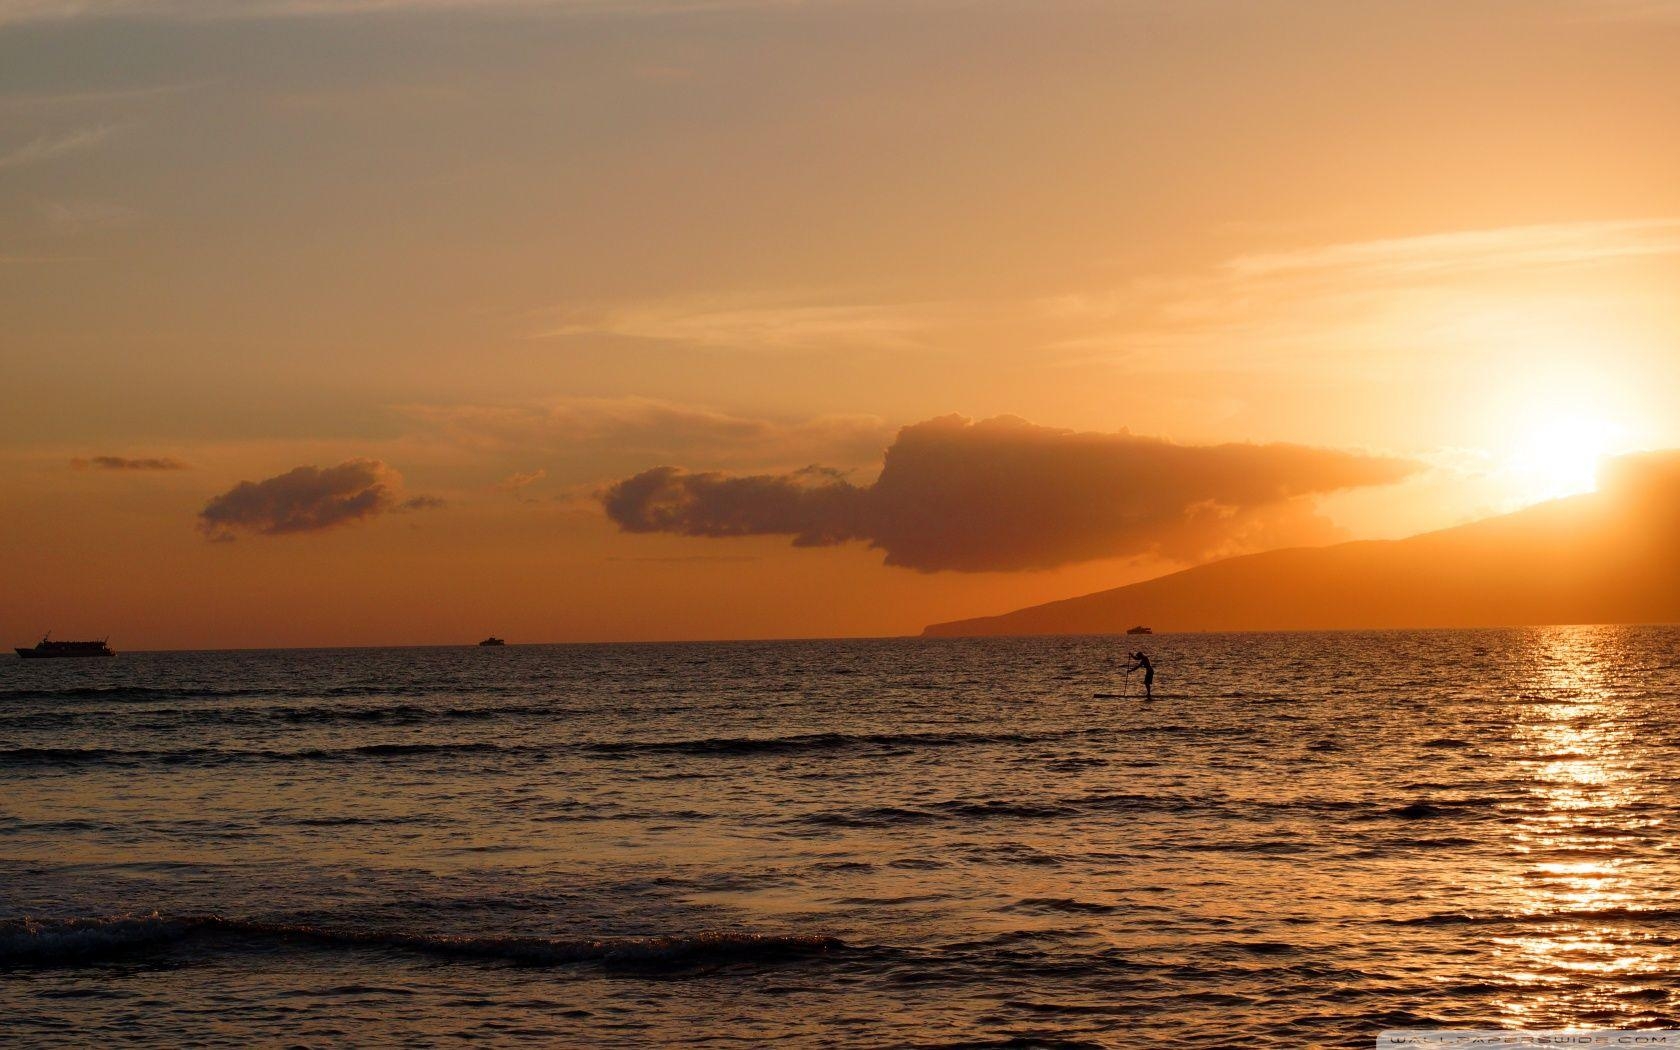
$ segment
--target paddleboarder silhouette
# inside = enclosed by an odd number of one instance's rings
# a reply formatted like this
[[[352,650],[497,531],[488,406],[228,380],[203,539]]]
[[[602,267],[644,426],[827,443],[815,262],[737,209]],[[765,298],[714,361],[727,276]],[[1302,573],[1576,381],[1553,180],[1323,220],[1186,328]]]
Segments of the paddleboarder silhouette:
[[[1128,675],[1141,668],[1144,672],[1145,700],[1152,700],[1152,687],[1154,676],[1153,666],[1148,656],[1140,651],[1130,654],[1134,662],[1125,670]]]

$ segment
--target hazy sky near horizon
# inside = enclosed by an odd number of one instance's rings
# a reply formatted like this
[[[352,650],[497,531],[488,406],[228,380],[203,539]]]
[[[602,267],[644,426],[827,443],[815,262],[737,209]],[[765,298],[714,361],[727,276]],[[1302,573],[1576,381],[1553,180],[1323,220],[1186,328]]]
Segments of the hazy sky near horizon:
[[[662,638],[895,633],[1128,582],[1209,556],[1278,543],[1399,535],[1461,522],[1579,489],[1600,452],[1680,446],[1680,2],[1632,0],[1218,2],[1190,0],[0,0],[0,366],[0,539],[9,555],[0,626],[22,644],[38,631],[111,634],[118,647]],[[959,475],[994,487],[954,500],[938,479]],[[1043,504],[1045,529],[986,508]]]

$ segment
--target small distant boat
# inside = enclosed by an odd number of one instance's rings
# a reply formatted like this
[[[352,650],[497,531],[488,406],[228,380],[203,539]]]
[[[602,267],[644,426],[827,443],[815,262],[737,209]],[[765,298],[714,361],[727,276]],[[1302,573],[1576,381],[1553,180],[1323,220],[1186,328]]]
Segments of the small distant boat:
[[[494,636],[490,636],[477,644],[481,647],[487,647],[504,646],[506,643],[504,639]]]
[[[1130,628],[1126,633],[1129,635],[1148,635],[1153,634],[1152,628],[1147,626],[1139,625]]]
[[[116,655],[104,639],[93,641],[56,641],[51,639],[49,631],[33,648],[14,648],[19,657],[28,659],[46,658],[110,657]]]

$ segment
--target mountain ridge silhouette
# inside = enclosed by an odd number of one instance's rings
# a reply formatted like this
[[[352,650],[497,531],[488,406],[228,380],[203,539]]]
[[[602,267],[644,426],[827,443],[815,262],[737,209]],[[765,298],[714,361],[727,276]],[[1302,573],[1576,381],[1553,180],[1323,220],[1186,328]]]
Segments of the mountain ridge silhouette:
[[[1605,462],[1596,492],[1540,503],[1515,512],[1396,540],[1361,540],[1321,547],[1286,548],[1211,562],[1141,582],[1000,614],[928,625],[922,633],[932,637],[1049,634],[1116,634],[1143,623],[1162,631],[1228,631],[1513,626],[1564,623],[1647,623],[1680,621],[1680,450],[1629,455]]]

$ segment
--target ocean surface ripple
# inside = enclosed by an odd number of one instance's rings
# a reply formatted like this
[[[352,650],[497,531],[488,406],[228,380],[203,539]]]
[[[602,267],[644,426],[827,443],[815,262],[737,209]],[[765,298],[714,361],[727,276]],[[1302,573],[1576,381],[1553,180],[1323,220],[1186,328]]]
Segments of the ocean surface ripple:
[[[1680,838],[1680,629],[1572,627],[1499,631],[1157,636],[1144,641],[1161,672],[1150,704],[1116,669],[1131,639],[1045,638],[125,654],[112,661],[0,662],[0,1001],[19,1044],[69,1047],[104,1041],[211,1046],[435,1043],[865,1047],[1369,1047],[1382,1028],[1680,1027]]]

